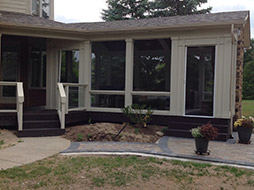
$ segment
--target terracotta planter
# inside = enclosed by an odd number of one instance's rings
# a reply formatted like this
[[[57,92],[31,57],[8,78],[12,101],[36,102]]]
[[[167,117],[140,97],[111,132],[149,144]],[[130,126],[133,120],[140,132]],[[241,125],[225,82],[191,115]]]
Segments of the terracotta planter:
[[[196,153],[201,154],[203,154],[208,152],[208,148],[209,140],[206,138],[200,137],[198,138],[194,138],[195,140],[196,149]]]
[[[248,144],[250,143],[250,141],[253,129],[252,127],[250,128],[242,127],[238,127],[237,130],[238,131],[239,143]]]

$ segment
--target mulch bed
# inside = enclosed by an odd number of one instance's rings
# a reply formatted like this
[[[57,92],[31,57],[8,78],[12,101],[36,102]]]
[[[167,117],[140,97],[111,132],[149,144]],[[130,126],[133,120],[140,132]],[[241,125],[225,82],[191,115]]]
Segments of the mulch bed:
[[[114,140],[113,139],[116,134],[121,130],[124,125],[125,124],[103,123],[97,123],[93,124],[87,125],[82,125],[69,128],[66,129],[66,133],[62,136],[69,140],[73,142],[78,141],[110,141],[131,142],[154,143],[161,137],[155,133],[162,131],[165,127],[166,126],[149,125],[145,128],[141,127],[134,127],[130,125],[128,125],[118,137]]]

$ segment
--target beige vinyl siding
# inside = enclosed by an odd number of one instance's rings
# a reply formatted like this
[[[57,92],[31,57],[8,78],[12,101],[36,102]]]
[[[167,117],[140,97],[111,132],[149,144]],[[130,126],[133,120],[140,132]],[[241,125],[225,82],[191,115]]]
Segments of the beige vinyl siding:
[[[30,14],[30,0],[0,0],[0,10],[3,11],[16,12],[21,13]]]

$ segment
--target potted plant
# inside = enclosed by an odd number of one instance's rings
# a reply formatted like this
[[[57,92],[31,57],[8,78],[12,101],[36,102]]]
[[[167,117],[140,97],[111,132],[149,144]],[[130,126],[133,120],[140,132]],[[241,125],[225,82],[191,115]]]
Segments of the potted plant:
[[[208,153],[208,148],[209,140],[213,140],[218,136],[218,132],[217,128],[213,127],[211,123],[208,123],[206,124],[196,128],[194,128],[191,130],[192,136],[193,136],[195,140],[196,152],[198,154]]]
[[[254,125],[253,126],[254,120],[251,116],[250,118],[245,118],[239,119],[234,123],[234,127],[237,128],[239,140],[239,143],[248,144],[250,143],[250,141]]]

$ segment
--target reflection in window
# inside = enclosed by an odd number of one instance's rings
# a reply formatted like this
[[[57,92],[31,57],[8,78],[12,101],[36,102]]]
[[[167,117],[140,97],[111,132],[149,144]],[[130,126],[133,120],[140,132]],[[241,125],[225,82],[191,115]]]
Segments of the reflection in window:
[[[214,86],[214,77],[215,55],[215,46],[208,46],[206,47],[188,47],[187,52],[187,65],[186,88],[186,106],[185,110],[186,115],[196,115],[213,116],[213,108]]]
[[[146,105],[146,109],[147,108],[151,107],[151,109],[156,110],[169,110],[170,101],[170,97],[164,96],[133,96],[133,104],[144,105]]]
[[[91,95],[91,99],[92,107],[99,107],[116,108],[124,108],[124,96],[120,95]]]
[[[50,14],[50,0],[32,0],[32,15],[36,16],[40,16],[44,18],[49,18]]]
[[[96,42],[92,43],[92,90],[124,90],[125,88],[125,49],[126,49],[125,45],[125,41],[112,41],[108,42]]]
[[[1,80],[11,82],[15,82],[17,81],[17,77],[19,61],[19,50],[18,45],[14,44],[3,44],[2,47],[2,76]],[[3,97],[15,97],[16,95],[16,87],[8,86],[6,86],[2,88],[3,90],[2,95],[3,93]]]
[[[134,91],[165,91],[170,92],[170,70],[171,48],[171,39],[159,39],[157,40],[136,40],[134,43]]]
[[[41,48],[37,48],[33,47],[31,51],[31,82],[30,86],[34,88],[45,88],[46,86],[46,51]]]
[[[36,16],[40,16],[40,1],[38,0],[32,0],[32,15]]]
[[[60,82],[69,83],[78,83],[79,81],[79,51],[75,50],[69,51],[62,51],[61,54],[61,75]]]
[[[51,0],[42,0],[42,17],[45,18],[49,18],[50,12],[50,2],[49,1]]]

